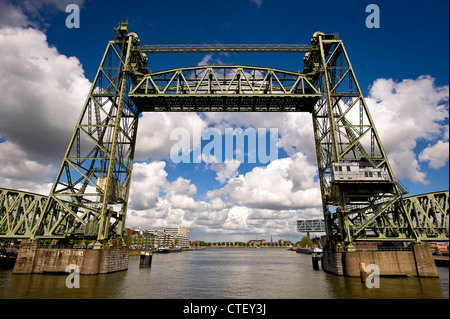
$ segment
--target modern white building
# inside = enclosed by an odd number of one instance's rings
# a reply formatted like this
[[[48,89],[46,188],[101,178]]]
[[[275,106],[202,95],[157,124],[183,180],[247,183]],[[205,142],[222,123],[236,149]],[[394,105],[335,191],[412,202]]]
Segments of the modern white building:
[[[176,228],[160,228],[159,231],[161,235],[170,240],[169,243],[170,243],[175,246],[184,248],[188,248],[190,245],[189,229],[185,227],[178,227]],[[171,245],[167,245],[165,246],[169,246]]]
[[[139,227],[135,227],[131,229],[134,240],[131,241],[132,244],[147,246],[156,248],[163,247],[171,247],[175,246],[177,247],[186,248],[190,247],[189,229],[185,227],[162,228],[150,230],[152,229],[144,229]]]

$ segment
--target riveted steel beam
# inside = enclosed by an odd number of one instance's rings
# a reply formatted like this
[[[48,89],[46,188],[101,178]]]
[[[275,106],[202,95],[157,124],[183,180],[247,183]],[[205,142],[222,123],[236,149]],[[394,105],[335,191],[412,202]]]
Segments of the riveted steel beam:
[[[310,45],[298,44],[183,44],[185,45],[176,44],[174,45],[144,45],[140,47],[139,51],[146,53],[196,53],[200,52],[204,53],[223,52],[246,52],[250,53],[261,52],[266,52],[297,53],[308,52],[310,48]]]

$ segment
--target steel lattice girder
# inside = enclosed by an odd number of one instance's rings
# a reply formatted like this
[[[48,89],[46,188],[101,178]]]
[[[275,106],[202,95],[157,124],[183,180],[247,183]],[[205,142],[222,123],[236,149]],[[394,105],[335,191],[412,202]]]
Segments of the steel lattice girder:
[[[0,238],[15,238],[19,239],[36,238],[97,238],[98,227],[90,221],[93,216],[99,216],[99,212],[87,207],[77,206],[70,202],[66,202],[58,200],[57,202],[47,196],[28,192],[6,189],[0,189]]]
[[[145,45],[140,47],[140,51],[146,53],[171,53],[194,52],[269,52],[293,52],[291,53],[308,52],[311,46],[302,44],[199,44],[191,44],[189,45]]]
[[[449,237],[449,220],[448,213],[450,208],[449,205],[449,191],[440,192],[430,193],[407,197],[403,199],[408,214],[413,222],[415,231],[418,233],[420,240],[437,240],[448,241]]]
[[[304,111],[311,112],[318,99],[323,95],[317,90],[304,74],[269,68],[242,66],[221,66],[202,66],[169,70],[147,74],[132,91],[129,95],[141,111],[180,111],[184,112],[219,111]]]
[[[40,218],[46,202],[49,198],[47,196],[6,189],[0,189],[0,237],[13,238],[30,238],[35,230],[37,224]]]
[[[367,208],[351,210],[348,215],[350,222],[350,230],[353,240],[376,240],[407,241],[416,239],[410,235],[410,226],[408,220],[412,222],[414,231],[417,235],[417,239],[421,241],[446,241],[449,237],[449,221],[448,217],[449,205],[449,191],[437,192],[405,197],[404,198],[398,197],[396,201],[382,201],[371,206],[369,211]],[[404,214],[399,207],[400,205],[406,208]]]

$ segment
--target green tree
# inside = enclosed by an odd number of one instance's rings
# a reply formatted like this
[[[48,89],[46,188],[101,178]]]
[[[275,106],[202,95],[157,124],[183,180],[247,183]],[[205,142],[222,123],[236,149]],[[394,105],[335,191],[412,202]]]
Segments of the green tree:
[[[308,236],[304,236],[304,238],[303,236],[300,242],[300,246],[304,248],[307,247],[313,247],[314,245],[312,241]]]

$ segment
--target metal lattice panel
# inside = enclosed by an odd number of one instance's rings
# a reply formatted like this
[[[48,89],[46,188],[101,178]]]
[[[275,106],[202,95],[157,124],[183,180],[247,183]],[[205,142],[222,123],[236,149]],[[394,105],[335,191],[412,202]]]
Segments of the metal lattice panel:
[[[142,79],[129,95],[141,111],[180,111],[184,112],[215,111],[277,111],[281,112],[300,111],[311,112],[317,101],[321,96],[321,92],[317,90],[304,74],[268,68],[241,66],[200,66],[149,73]]]
[[[325,225],[325,221],[322,219],[305,219],[301,220],[297,220],[297,228],[298,232],[325,232],[326,230]]]

